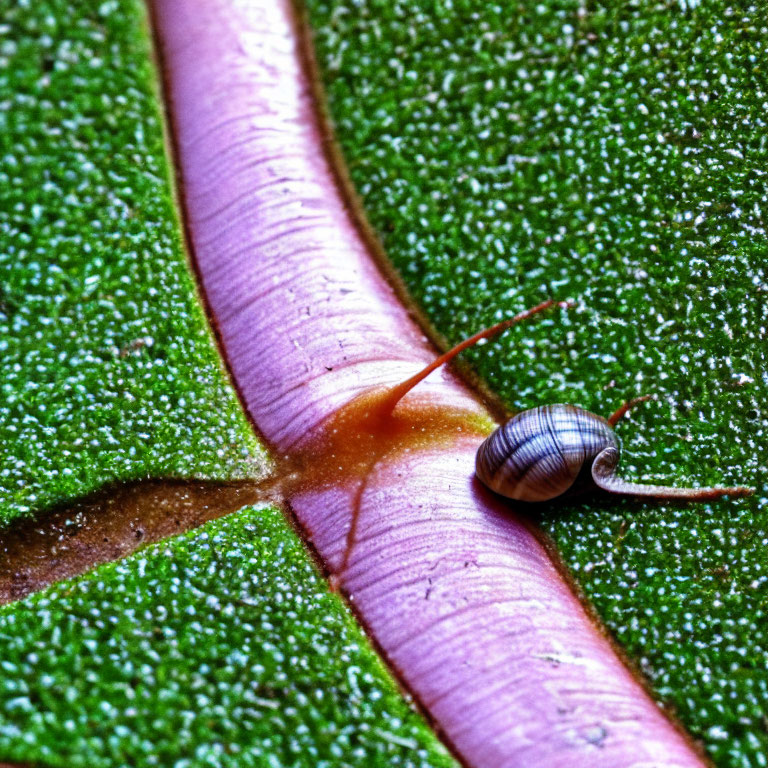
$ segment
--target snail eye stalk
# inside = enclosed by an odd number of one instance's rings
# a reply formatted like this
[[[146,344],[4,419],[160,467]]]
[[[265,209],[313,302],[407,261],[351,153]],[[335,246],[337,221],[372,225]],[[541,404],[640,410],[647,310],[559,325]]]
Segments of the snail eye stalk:
[[[547,300],[534,307],[482,330],[461,342],[437,358],[423,369],[413,376],[392,388],[382,405],[385,410],[389,411],[393,410],[399,401],[419,383],[435,370],[454,359],[459,353],[473,346],[482,340],[497,336],[513,326],[555,306],[568,309],[573,306],[572,302]]]

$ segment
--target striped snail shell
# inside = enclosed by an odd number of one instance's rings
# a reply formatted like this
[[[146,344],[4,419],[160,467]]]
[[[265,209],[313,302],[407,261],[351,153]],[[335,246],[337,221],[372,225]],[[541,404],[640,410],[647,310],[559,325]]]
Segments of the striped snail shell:
[[[479,447],[476,458],[476,474],[485,485],[499,494],[512,499],[531,502],[546,501],[560,496],[573,487],[585,469],[588,473],[596,457],[607,448],[619,449],[618,440],[609,421],[581,408],[569,405],[556,404],[534,408],[518,414],[494,431]]]
[[[711,500],[725,496],[747,496],[755,491],[747,487],[681,488],[631,483],[618,478],[615,473],[619,458],[619,443],[612,426],[634,403],[648,398],[638,398],[617,411],[609,420],[578,407],[560,404],[537,407],[518,414],[497,429],[481,444],[476,456],[476,475],[488,488],[510,499],[528,502],[548,501],[569,492],[577,492],[596,486],[607,492],[660,499]]]

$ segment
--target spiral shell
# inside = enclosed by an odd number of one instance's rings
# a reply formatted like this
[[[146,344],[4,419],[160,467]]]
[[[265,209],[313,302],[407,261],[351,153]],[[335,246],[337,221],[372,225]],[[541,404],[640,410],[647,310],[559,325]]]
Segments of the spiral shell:
[[[485,440],[478,450],[476,458],[476,475],[487,487],[504,496],[519,501],[536,502],[554,499],[572,488],[584,470],[586,475],[585,480],[591,481],[591,470],[594,459],[607,448],[619,449],[619,443],[611,425],[606,419],[576,406],[557,404],[534,408],[520,413],[498,428]]]

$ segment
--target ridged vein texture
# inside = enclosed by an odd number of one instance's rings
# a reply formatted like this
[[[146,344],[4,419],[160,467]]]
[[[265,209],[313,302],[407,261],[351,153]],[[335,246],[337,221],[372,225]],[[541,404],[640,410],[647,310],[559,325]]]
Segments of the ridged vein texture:
[[[350,399],[372,387],[395,383],[419,368],[434,355],[372,262],[343,203],[327,165],[310,89],[302,70],[289,7],[277,2],[156,0],[156,20],[165,63],[190,232],[203,283],[235,378],[254,422],[280,454],[289,454]],[[557,573],[540,544],[509,508],[494,499],[472,478],[477,438],[466,438],[379,460],[367,479],[361,496],[358,538],[344,578],[344,589],[392,664],[466,762],[473,766],[578,766],[645,767],[701,765],[699,759],[626,670]],[[295,512],[331,571],[341,562],[359,483],[351,479],[292,498]],[[445,372],[419,387],[444,406],[483,412],[470,393]]]

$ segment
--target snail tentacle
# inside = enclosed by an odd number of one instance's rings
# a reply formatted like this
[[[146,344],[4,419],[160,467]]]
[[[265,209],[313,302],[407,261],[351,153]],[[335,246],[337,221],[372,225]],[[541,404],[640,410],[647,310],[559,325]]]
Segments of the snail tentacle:
[[[511,327],[539,313],[555,306],[565,309],[571,308],[573,304],[568,301],[557,301],[550,299],[542,302],[534,307],[519,313],[514,316],[482,330],[461,342],[434,360],[428,365],[413,376],[392,388],[383,404],[385,410],[390,412],[405,395],[432,372],[443,365],[449,362],[461,352],[482,340],[496,336]]]
[[[607,420],[612,426],[616,425],[620,419],[624,417],[629,410],[641,403],[655,398],[655,395],[646,395],[634,398],[626,402],[613,413]]]
[[[681,499],[693,501],[701,501],[712,500],[725,496],[741,497],[753,494],[755,490],[746,486],[724,487],[684,488],[632,483],[621,479],[614,474],[618,464],[619,456],[618,450],[613,447],[608,447],[595,458],[591,470],[592,477],[596,485],[603,490],[610,493],[660,499]]]

